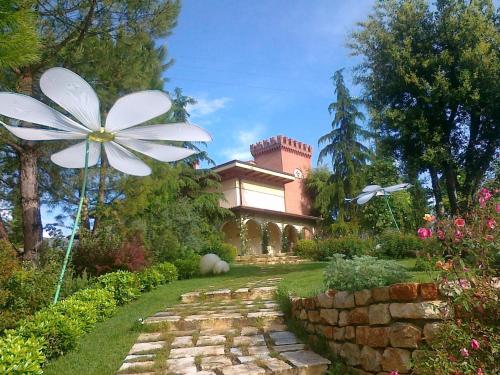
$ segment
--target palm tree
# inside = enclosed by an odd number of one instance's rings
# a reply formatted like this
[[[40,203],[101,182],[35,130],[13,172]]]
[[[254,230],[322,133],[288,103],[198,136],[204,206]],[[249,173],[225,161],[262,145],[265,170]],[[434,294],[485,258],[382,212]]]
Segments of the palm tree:
[[[371,150],[359,140],[369,138],[371,134],[356,122],[365,120],[363,113],[356,109],[361,100],[351,97],[348,89],[345,85],[341,68],[331,78],[334,83],[337,101],[330,104],[328,108],[330,114],[334,114],[331,131],[320,138],[318,142],[319,146],[326,144],[319,154],[318,160],[319,164],[327,157],[331,158],[333,173],[331,178],[333,197],[333,208],[339,221],[344,221],[345,217],[344,198],[354,195],[355,190],[359,188],[363,168],[371,157]]]

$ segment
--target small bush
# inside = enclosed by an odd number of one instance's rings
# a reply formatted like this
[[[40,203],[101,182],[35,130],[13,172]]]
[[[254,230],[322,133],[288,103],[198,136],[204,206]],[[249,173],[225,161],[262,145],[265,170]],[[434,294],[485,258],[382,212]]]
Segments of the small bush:
[[[80,324],[74,320],[51,308],[47,308],[36,313],[32,318],[21,323],[15,332],[25,339],[35,337],[43,340],[44,344],[43,349],[43,353],[47,359],[51,359],[61,355],[76,347],[78,338],[84,333]]]
[[[440,245],[435,241],[423,241],[413,234],[406,234],[395,232],[385,232],[378,237],[375,249],[375,254],[379,257],[394,259],[400,259],[410,257],[414,257],[419,253],[424,251],[431,247],[437,247]]]
[[[101,321],[108,317],[112,316],[116,310],[117,304],[114,298],[114,294],[111,290],[93,288],[79,291],[70,297],[70,299],[81,301],[93,304],[95,308],[97,315],[97,321]]]
[[[214,254],[218,255],[220,259],[228,263],[232,263],[236,258],[238,254],[238,249],[233,245],[226,243],[218,241],[214,241],[208,245],[209,246],[204,247],[200,253],[202,255],[210,254]]]
[[[153,267],[152,267],[136,274],[138,278],[140,283],[141,291],[150,291],[154,289],[163,282],[163,278],[161,273]]]
[[[281,310],[285,315],[285,316],[290,317],[292,311],[291,294],[288,288],[282,285],[279,285],[275,293],[275,299],[279,305]]]
[[[140,295],[140,284],[136,275],[127,271],[117,271],[100,276],[97,280],[97,283],[106,289],[113,292],[114,298],[119,306],[136,298]]]
[[[169,283],[178,279],[178,273],[177,269],[172,263],[168,262],[164,262],[154,266],[157,271],[161,274],[162,278],[162,283]]]
[[[97,308],[94,304],[86,301],[81,301],[70,297],[70,298],[61,301],[52,307],[52,310],[59,313],[64,316],[73,320],[80,330],[87,332],[94,326],[98,319],[98,315]]]
[[[380,260],[376,258],[367,256],[358,257],[356,256],[351,259],[345,259],[344,255],[336,254],[333,258],[325,270],[324,281],[326,288],[340,290],[353,291],[384,286],[408,280],[410,277],[405,268],[394,261],[388,260]]]
[[[303,239],[298,241],[297,242],[294,249],[296,255],[306,258],[311,259],[317,259],[319,258],[318,249],[319,251],[316,241],[307,239]]]
[[[185,256],[184,258],[178,259],[174,262],[175,267],[177,268],[178,272],[179,279],[189,279],[198,275],[199,273],[199,265],[201,257],[198,255],[193,253]]]
[[[26,339],[15,334],[9,333],[0,339],[0,374],[19,375],[39,375],[43,374],[42,366],[46,359],[42,351],[42,341],[36,338],[32,337]]]
[[[318,242],[318,254],[316,260],[326,260],[336,254],[341,254],[350,257],[368,255],[373,251],[373,241],[370,239],[362,239],[358,237],[348,236],[347,237],[326,239]]]

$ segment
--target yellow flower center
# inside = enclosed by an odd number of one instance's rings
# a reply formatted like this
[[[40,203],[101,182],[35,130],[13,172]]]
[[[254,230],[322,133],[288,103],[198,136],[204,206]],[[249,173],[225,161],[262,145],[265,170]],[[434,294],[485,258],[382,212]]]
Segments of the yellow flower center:
[[[104,128],[102,128],[98,131],[94,131],[88,135],[89,140],[102,143],[104,142],[108,142],[114,140],[116,134],[104,131]]]

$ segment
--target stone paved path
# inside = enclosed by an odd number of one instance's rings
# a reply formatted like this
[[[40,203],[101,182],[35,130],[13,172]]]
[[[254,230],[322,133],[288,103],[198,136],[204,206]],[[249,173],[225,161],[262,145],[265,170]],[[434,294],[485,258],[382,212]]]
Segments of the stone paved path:
[[[140,335],[128,354],[117,374],[156,375],[160,374],[233,375],[262,375],[266,374],[301,375],[317,375],[326,373],[329,361],[306,348],[284,324],[283,315],[278,306],[272,299],[278,278],[249,283],[246,287],[232,291],[227,289],[201,293],[196,292],[183,295],[181,304],[161,311],[148,318],[144,322],[148,332]]]

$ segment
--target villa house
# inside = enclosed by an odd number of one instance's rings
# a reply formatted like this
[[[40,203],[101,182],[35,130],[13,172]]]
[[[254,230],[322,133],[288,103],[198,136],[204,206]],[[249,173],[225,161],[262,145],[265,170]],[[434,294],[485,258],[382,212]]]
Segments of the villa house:
[[[234,245],[240,249],[240,254],[251,255],[267,254],[276,255],[293,251],[294,245],[299,238],[310,238],[314,234],[316,222],[320,219],[311,215],[311,203],[305,191],[304,180],[311,167],[312,146],[303,143],[284,136],[276,136],[249,146],[254,160],[247,162],[235,160],[214,167],[213,171],[220,175],[222,190],[225,199],[221,200],[220,205],[232,210],[235,214],[235,219],[224,223],[222,229],[226,242]]]

